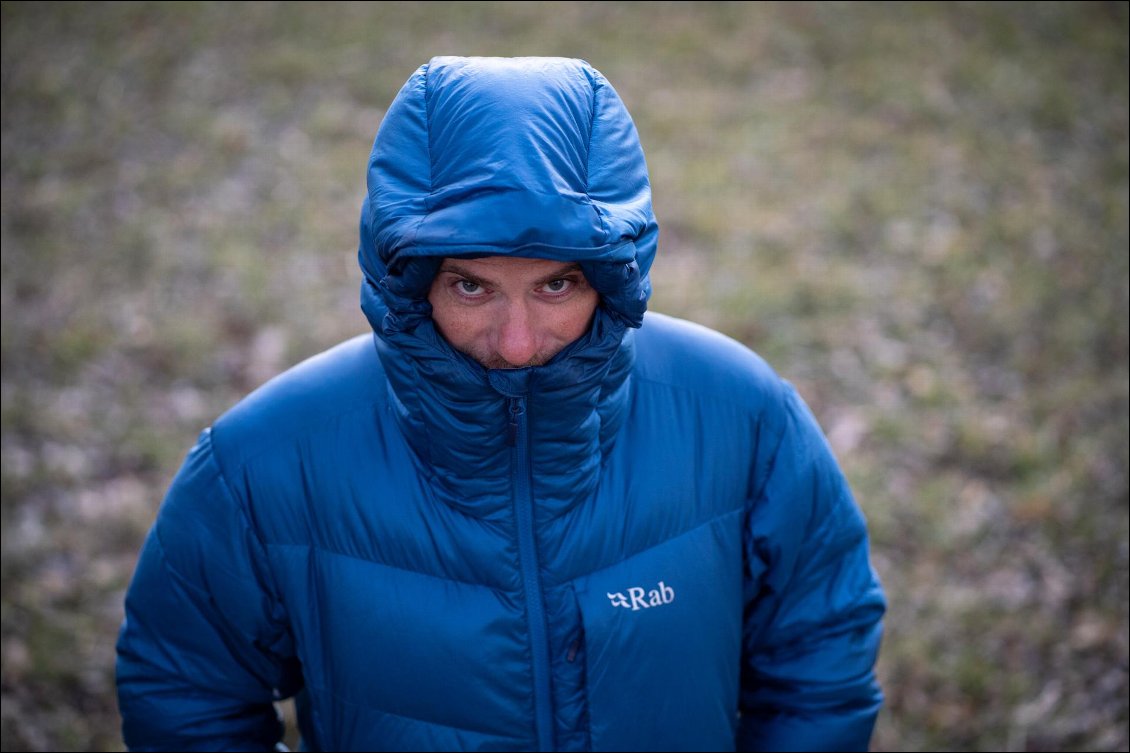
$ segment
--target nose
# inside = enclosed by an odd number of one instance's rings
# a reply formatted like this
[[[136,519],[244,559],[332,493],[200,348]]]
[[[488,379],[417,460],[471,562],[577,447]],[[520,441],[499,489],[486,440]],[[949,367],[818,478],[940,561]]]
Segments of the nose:
[[[508,305],[499,326],[496,350],[499,356],[515,369],[533,364],[539,347],[532,310],[522,301],[515,301]]]

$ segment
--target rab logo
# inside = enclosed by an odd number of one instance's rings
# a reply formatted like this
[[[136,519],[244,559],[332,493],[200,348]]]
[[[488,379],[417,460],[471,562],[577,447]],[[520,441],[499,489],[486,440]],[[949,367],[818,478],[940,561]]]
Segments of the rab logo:
[[[627,595],[621,592],[607,593],[611,606],[625,608],[634,611],[656,607],[672,603],[675,599],[674,589],[660,581],[656,588],[647,591],[642,587],[631,587],[627,589]]]

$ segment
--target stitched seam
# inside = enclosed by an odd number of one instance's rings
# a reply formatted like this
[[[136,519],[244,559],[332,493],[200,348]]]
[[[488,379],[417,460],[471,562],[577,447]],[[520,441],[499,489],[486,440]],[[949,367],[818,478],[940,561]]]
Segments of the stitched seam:
[[[435,187],[434,164],[432,149],[432,132],[430,120],[429,104],[430,94],[428,79],[430,72],[430,63],[423,66],[423,118],[425,130],[425,146],[427,150],[429,173],[429,184],[428,195],[424,197],[424,212],[420,216],[413,229],[411,243],[405,245],[415,245],[421,227],[431,212],[431,205]]]
[[[156,538],[157,544],[160,548],[160,564],[162,569],[183,589],[194,596],[210,603],[214,603],[210,593],[191,581],[174,567],[167,554],[167,548],[158,532]],[[247,696],[241,693],[230,693],[234,686],[217,687],[210,684],[202,684],[193,677],[185,676],[180,679],[205,693],[215,693],[224,697],[242,700],[246,700]],[[234,690],[252,692],[261,691],[266,698],[270,693],[270,688],[257,684],[237,687]],[[242,628],[235,631],[250,643],[254,643],[260,636],[248,635]],[[167,659],[171,651],[166,647],[162,647],[161,655],[163,659]]]
[[[591,153],[591,148],[593,133],[595,129],[596,121],[596,83],[586,74],[586,78],[590,84],[589,89],[591,96],[589,128],[586,136],[585,151],[585,191],[587,196],[589,190]]]
[[[394,570],[448,583],[453,583],[465,586],[487,590],[494,594],[507,594],[511,592],[488,585],[462,580],[412,569],[356,554],[351,554],[326,547],[308,543],[273,542],[265,546],[269,549],[302,549],[333,556],[359,561]]]
[[[566,583],[574,583],[580,579],[590,577],[598,573],[618,567],[625,562],[659,547],[663,546],[694,533],[707,526],[712,525],[722,519],[745,511],[746,500],[743,500],[741,506],[730,509],[717,514],[698,524],[661,541],[632,552],[616,562],[594,570],[572,576],[568,579],[551,585],[560,585]]]
[[[382,714],[388,716],[411,721],[416,723],[471,733],[490,736],[505,739],[518,740],[519,738],[510,737],[498,732],[465,727],[427,720],[405,714],[388,711],[369,704],[342,697],[329,688],[324,687],[317,690],[317,694],[327,696],[336,702]]]
[[[426,141],[426,145],[428,152],[429,176],[429,198],[434,192],[434,164],[431,139],[432,137],[432,132],[430,120],[430,90],[429,85],[430,63],[424,67],[423,97],[424,105],[424,118]]]
[[[587,137],[585,167],[585,196],[600,222],[604,239],[608,242],[609,231],[603,213],[593,200],[590,191],[590,184],[593,136],[595,131],[597,120],[597,109],[598,87],[595,81],[589,78],[592,95],[592,104],[590,110],[590,125]]]
[[[230,483],[222,465],[214,442],[211,442],[210,455],[216,467],[221,485],[229,498],[235,501],[241,517],[265,555],[267,554],[268,546],[246,506],[245,500]],[[289,611],[284,601],[273,569],[268,560],[263,566],[264,577],[268,578],[270,590],[268,594],[273,606],[280,606],[285,616],[284,623],[290,625]]]

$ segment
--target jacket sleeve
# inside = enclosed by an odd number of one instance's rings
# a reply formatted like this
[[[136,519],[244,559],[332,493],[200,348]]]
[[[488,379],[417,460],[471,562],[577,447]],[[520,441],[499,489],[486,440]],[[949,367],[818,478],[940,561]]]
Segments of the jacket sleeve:
[[[231,491],[214,456],[211,431],[207,429],[191,451],[171,487],[144,544],[135,575],[127,593],[124,620],[117,646],[117,682],[124,741],[131,750],[271,750],[280,738],[282,729],[272,701],[293,692],[300,676],[279,600],[270,593],[265,551],[250,525],[245,511]]]
[[[885,600],[878,580],[869,563],[866,525],[818,424],[792,387],[784,383],[783,425],[767,462],[760,462],[745,532],[746,575],[740,722],[737,745],[742,750],[866,750],[883,697],[873,672],[880,641]]]

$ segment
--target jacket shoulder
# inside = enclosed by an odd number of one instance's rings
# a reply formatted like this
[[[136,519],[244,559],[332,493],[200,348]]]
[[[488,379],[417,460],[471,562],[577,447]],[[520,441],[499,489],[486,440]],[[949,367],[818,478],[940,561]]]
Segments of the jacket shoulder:
[[[309,437],[343,416],[363,411],[370,415],[374,406],[387,400],[383,367],[377,355],[372,332],[343,342],[296,365],[257,388],[219,418],[213,426],[213,442],[217,453],[224,458],[223,466],[228,469],[237,468],[253,456],[284,443]]]
[[[642,326],[636,333],[636,362],[635,375],[646,381],[663,384],[709,397],[759,409],[768,401],[779,401],[783,396],[785,383],[766,361],[748,347],[725,335],[700,324],[649,311]]]

